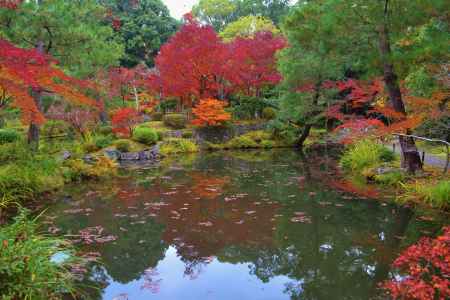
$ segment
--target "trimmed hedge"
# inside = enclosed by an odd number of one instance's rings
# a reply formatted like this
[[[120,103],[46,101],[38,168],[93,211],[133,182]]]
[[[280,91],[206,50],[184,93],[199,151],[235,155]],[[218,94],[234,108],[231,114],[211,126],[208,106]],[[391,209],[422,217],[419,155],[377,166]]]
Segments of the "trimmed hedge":
[[[163,121],[165,125],[170,127],[174,129],[182,129],[186,127],[187,121],[186,117],[182,114],[168,114],[164,116]]]
[[[262,113],[262,117],[267,120],[272,120],[276,118],[276,110],[271,107],[267,107],[263,109]]]
[[[133,140],[147,145],[151,145],[156,143],[159,139],[158,133],[154,129],[146,127],[138,127],[134,129],[133,134]]]
[[[0,129],[0,144],[12,143],[18,141],[20,138],[20,134],[16,131],[12,129]]]

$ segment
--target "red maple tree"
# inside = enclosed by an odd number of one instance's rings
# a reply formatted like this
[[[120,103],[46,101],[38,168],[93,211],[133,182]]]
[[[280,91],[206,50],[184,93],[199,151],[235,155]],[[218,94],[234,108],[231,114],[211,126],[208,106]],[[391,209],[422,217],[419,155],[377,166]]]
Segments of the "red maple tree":
[[[133,131],[137,124],[141,123],[142,118],[137,110],[127,107],[129,108],[121,108],[115,111],[112,117],[113,132],[127,137],[132,136]]]
[[[23,1],[24,0],[0,0],[0,8],[13,9],[17,9]]]
[[[98,114],[90,110],[84,109],[80,107],[71,107],[69,108],[63,105],[52,105],[46,113],[46,116],[48,119],[59,120],[63,121],[69,124],[77,133],[83,137],[85,137],[85,135],[91,127],[93,127],[98,121]]]
[[[229,58],[226,64],[224,64],[225,71],[224,72],[226,80],[230,83],[230,87],[233,92],[239,92],[251,96],[259,96],[260,90],[265,86],[274,85],[280,82],[282,78],[276,67],[276,52],[282,49],[286,46],[286,42],[284,38],[280,36],[275,36],[270,32],[258,32],[254,37],[248,38],[237,37],[233,42],[228,45]]]
[[[159,74],[152,76],[152,80],[157,82],[152,85],[161,87],[164,96],[171,96],[180,98],[189,104],[193,96],[198,99],[215,96],[218,92],[220,84],[219,85],[225,54],[225,47],[212,27],[207,25],[203,25],[196,21],[189,14],[185,16],[185,23],[177,33],[161,48],[160,52],[155,61]]]
[[[433,115],[437,110],[438,102],[430,99],[421,99],[414,97],[408,95],[408,91],[404,88],[405,101],[408,105],[408,115],[395,111],[387,102],[387,96],[384,90],[384,85],[381,79],[377,78],[371,81],[366,81],[351,79],[344,81],[324,83],[324,88],[336,88],[342,99],[328,108],[326,114],[329,119],[337,120],[341,123],[335,130],[345,129],[349,132],[341,141],[347,143],[366,135],[372,135],[376,137],[382,137],[394,133],[404,133],[415,128],[421,124],[425,116]]]
[[[5,40],[0,39],[0,90],[13,100],[12,105],[20,109],[25,123],[34,124],[42,124],[45,120],[40,108],[40,105],[33,96],[33,94],[46,92],[59,95],[64,99],[77,104],[83,104],[91,106],[96,106],[95,100],[87,97],[85,93],[87,89],[96,89],[90,82],[76,79],[67,75],[57,67],[57,61],[47,55],[41,53],[36,49],[25,49],[17,47]]]

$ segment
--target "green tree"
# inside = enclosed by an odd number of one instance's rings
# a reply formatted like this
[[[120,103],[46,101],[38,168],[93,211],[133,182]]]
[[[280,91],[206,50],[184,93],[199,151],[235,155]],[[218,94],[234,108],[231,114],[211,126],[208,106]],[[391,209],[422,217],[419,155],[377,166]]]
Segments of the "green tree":
[[[448,2],[443,0],[429,1],[411,0],[389,0],[377,1],[357,0],[342,2],[333,0],[329,2],[333,5],[333,13],[339,21],[340,26],[336,27],[336,35],[347,41],[360,39],[352,45],[354,57],[362,60],[367,66],[367,74],[381,75],[384,81],[390,104],[395,111],[406,116],[408,109],[405,104],[404,94],[400,86],[400,82],[417,73],[425,66],[431,70],[431,66],[442,65],[448,63],[449,56],[448,39],[449,30],[448,21]],[[413,139],[404,137],[399,137],[402,153],[402,165],[412,172],[422,167],[420,156]],[[409,128],[405,128],[406,132],[410,132]],[[360,49],[363,44],[364,50]]]
[[[254,16],[250,15],[250,16],[241,17],[236,21],[229,23],[219,35],[223,40],[228,42],[232,40],[237,37],[252,37],[257,32],[266,31],[271,32],[276,35],[280,33],[280,31],[273,23],[270,19],[264,17]]]
[[[270,19],[277,25],[281,24],[283,17],[289,12],[291,0],[237,0],[238,14],[240,16],[253,15],[266,17]]]
[[[313,126],[318,124],[319,120],[323,119],[323,113],[330,99],[329,90],[323,88],[324,81],[333,80],[343,77],[345,60],[343,56],[338,52],[340,40],[336,38],[333,28],[337,25],[334,18],[325,18],[324,15],[329,8],[323,1],[315,1],[299,6],[293,10],[284,22],[283,31],[288,39],[289,47],[281,51],[279,58],[279,68],[283,76],[283,94],[280,104],[280,115],[283,120],[301,129],[301,133],[297,140],[297,146],[302,147]]]
[[[51,0],[24,1],[17,9],[10,9],[4,8],[0,9],[0,34],[12,42],[25,48],[35,47],[40,53],[50,54],[58,60],[62,68],[68,73],[77,77],[88,77],[94,75],[98,70],[117,64],[119,59],[123,54],[123,46],[117,39],[110,24],[106,25],[100,21],[105,19],[106,9],[98,4],[93,0],[77,1]],[[39,144],[39,125],[31,122],[28,133],[28,140],[36,149]],[[32,96],[38,109],[42,110],[42,91],[32,91]]]
[[[217,31],[221,31],[230,23],[238,20],[239,18],[252,15],[255,16],[265,17],[273,21],[277,25],[281,23],[281,19],[289,12],[291,0],[200,0],[198,4],[193,7],[193,11],[194,15],[204,22],[213,26]]]
[[[155,57],[158,53],[161,46],[175,33],[178,28],[178,22],[170,16],[168,8],[163,4],[161,0],[141,0],[137,1],[123,0],[102,0],[101,3],[112,10],[112,18],[116,18],[121,22],[117,29],[125,44],[125,55],[121,61],[122,65],[128,67],[134,67],[143,61],[149,66],[153,66]]]
[[[236,1],[232,0],[200,0],[198,4],[194,5],[192,11],[194,15],[202,21],[207,23],[213,26],[217,30],[215,31],[220,31],[229,23],[237,19],[235,15],[237,8]]]
[[[123,54],[123,46],[114,34],[111,24],[102,23],[105,17],[106,10],[93,0],[79,1],[49,0],[31,1],[24,2],[17,10],[0,9],[0,34],[17,45],[29,48],[38,46],[41,42],[44,52],[50,54],[59,60],[61,66],[73,76],[86,77],[94,74],[100,69],[116,65]]]

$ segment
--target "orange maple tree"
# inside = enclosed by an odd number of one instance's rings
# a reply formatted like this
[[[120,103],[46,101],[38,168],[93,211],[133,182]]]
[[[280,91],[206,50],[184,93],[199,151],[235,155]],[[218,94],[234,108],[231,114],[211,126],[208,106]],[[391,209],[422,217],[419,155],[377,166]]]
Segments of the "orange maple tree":
[[[393,133],[405,133],[416,128],[422,124],[425,119],[434,118],[438,118],[444,114],[446,110],[442,108],[442,104],[445,98],[448,93],[440,91],[434,93],[430,98],[413,96],[407,89],[402,88],[402,91],[407,109],[407,115],[397,111],[390,105],[381,80],[377,79],[367,82],[361,80],[349,79],[350,80],[339,82],[327,82],[326,88],[336,88],[342,96],[344,95],[343,99],[328,108],[326,114],[329,119],[338,120],[341,124],[335,130],[346,129],[348,132],[340,142],[348,143],[366,136],[371,135],[375,137],[382,137],[387,136]]]
[[[231,119],[231,114],[225,111],[224,108],[227,105],[222,101],[211,98],[200,100],[200,102],[197,106],[192,109],[193,115],[194,113],[195,118],[192,122],[192,124],[200,126],[218,126]]]
[[[45,120],[40,108],[40,104],[33,97],[33,93],[44,93],[58,94],[63,98],[73,103],[94,106],[96,101],[85,95],[86,90],[95,88],[90,82],[77,79],[67,75],[57,67],[57,61],[51,57],[41,53],[35,49],[25,49],[17,47],[5,40],[0,39],[0,91],[5,95],[13,100],[12,105],[20,109],[22,113],[23,122],[27,123],[42,124]]]

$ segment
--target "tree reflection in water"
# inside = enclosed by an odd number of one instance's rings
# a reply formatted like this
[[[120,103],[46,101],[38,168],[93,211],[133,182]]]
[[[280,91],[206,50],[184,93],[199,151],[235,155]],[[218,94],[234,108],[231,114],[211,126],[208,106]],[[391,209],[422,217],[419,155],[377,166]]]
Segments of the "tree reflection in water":
[[[237,267],[233,272],[237,278],[245,270],[248,281],[239,281],[239,288],[255,295],[270,284],[282,280],[283,289],[271,291],[274,298],[309,299],[368,299],[377,293],[377,283],[386,279],[390,271],[390,265],[401,249],[416,241],[423,231],[433,234],[442,224],[438,215],[433,221],[419,222],[414,212],[389,205],[381,205],[374,201],[355,200],[323,184],[329,171],[309,163],[320,159],[308,159],[288,150],[269,152],[240,152],[236,155],[219,153],[199,156],[188,165],[155,166],[149,169],[134,170],[128,175],[110,182],[77,186],[63,192],[72,196],[72,201],[57,202],[50,211],[57,217],[55,226],[70,234],[87,227],[102,226],[107,233],[116,235],[118,240],[107,243],[84,245],[84,251],[100,251],[102,264],[91,271],[91,276],[102,287],[108,284],[131,291],[146,290],[155,299],[162,299],[168,290],[176,293],[179,282],[173,286],[171,280],[176,274],[175,263],[185,265],[179,280],[190,280],[190,294],[196,295],[206,287],[199,284],[217,275],[221,268],[233,266],[248,266],[247,270]],[[214,299],[228,299],[226,292],[229,283],[224,280],[219,287],[210,287],[218,290]],[[75,208],[83,213],[66,214],[61,212]],[[311,220],[309,224],[294,216],[304,216]],[[175,256],[167,254],[172,247]],[[98,293],[95,298],[107,297]]]

